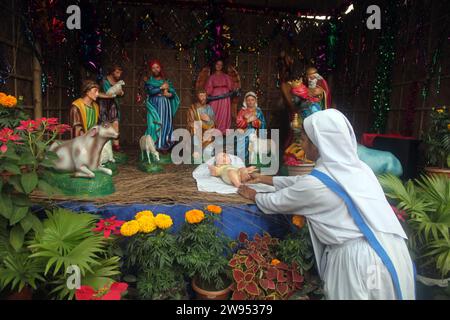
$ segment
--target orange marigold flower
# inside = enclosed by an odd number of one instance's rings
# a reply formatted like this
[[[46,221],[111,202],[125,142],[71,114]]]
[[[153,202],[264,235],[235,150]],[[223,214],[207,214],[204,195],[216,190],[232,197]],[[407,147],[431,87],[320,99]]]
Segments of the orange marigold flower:
[[[203,211],[202,210],[194,209],[186,212],[185,217],[187,222],[191,224],[194,224],[199,223],[204,220],[205,216]]]
[[[298,215],[294,215],[292,218],[292,223],[298,227],[298,228],[302,228],[305,224],[305,220],[304,216]]]
[[[272,259],[271,264],[271,265],[275,266],[279,264],[280,262],[281,264],[281,261],[277,259]]]
[[[214,205],[208,205],[206,208],[206,210],[212,213],[217,214],[221,214],[222,212],[222,208],[220,206]]]

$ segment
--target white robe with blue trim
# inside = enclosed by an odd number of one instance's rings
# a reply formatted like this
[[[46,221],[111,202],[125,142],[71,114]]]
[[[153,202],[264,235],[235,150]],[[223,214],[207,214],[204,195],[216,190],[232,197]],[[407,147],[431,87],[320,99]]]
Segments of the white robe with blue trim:
[[[273,182],[277,191],[273,193],[258,193],[256,197],[256,204],[265,214],[295,214],[304,215],[307,219],[315,254],[318,271],[324,283],[324,289],[327,299],[395,299],[395,293],[392,281],[389,273],[375,252],[366,241],[350,215],[344,201],[320,181],[314,177],[307,175],[294,177],[274,177]],[[403,299],[414,299],[414,278],[411,260],[404,239],[397,235],[380,232],[376,232],[377,237],[393,261],[399,277],[403,295]]]
[[[350,213],[344,200],[317,178],[312,176],[274,178],[274,185],[278,191],[270,194],[257,194],[256,203],[261,210],[268,213],[300,214],[306,216],[309,224],[320,275],[325,282],[325,289],[328,299],[392,299],[397,298],[414,299],[414,268],[405,241],[406,235],[388,202],[378,181],[371,169],[358,158],[356,138],[352,126],[342,113],[335,109],[328,109],[312,114],[303,121],[304,129],[308,137],[318,150],[319,154],[315,169],[327,178],[339,187],[356,209]],[[394,264],[388,273],[385,263],[386,262]],[[356,223],[354,217],[360,218],[360,222]],[[397,282],[397,293],[393,288]],[[370,238],[371,244],[365,240]],[[381,262],[380,256],[386,260]],[[399,281],[395,281],[395,274]]]

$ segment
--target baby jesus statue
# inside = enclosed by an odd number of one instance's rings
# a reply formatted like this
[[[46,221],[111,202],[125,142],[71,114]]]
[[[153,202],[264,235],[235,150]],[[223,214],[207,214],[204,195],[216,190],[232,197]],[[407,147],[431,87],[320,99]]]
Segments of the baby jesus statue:
[[[209,165],[208,167],[211,175],[216,177],[220,177],[226,184],[232,185],[239,188],[241,184],[251,179],[250,174],[259,170],[254,166],[239,168],[231,164],[231,159],[229,155],[225,153],[221,152],[216,155],[215,160],[215,166]]]

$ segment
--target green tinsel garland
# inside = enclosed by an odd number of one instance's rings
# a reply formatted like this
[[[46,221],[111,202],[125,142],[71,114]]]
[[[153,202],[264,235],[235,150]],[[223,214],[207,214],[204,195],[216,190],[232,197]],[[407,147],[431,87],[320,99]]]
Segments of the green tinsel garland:
[[[378,50],[378,62],[376,70],[376,80],[373,88],[372,107],[375,117],[372,127],[372,132],[380,133],[384,133],[386,126],[388,113],[390,109],[391,77],[395,56],[395,41],[397,30],[395,12],[396,8],[390,8],[383,13],[386,19],[382,24],[383,26],[381,31],[382,33],[380,43]]]

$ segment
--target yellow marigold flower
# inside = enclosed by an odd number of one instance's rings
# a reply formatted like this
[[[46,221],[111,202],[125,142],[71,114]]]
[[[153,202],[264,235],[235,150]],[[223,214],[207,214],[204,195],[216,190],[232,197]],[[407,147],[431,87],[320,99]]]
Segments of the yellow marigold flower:
[[[149,210],[145,210],[145,211],[138,212],[135,216],[135,219],[138,219],[144,216],[152,217],[152,218],[154,217],[153,212]]]
[[[294,215],[292,218],[292,223],[298,227],[298,228],[302,228],[305,224],[305,218],[303,216],[299,215]]]
[[[279,264],[281,261],[277,259],[272,259],[271,264],[271,265],[275,266]]]
[[[447,127],[450,132],[450,122],[447,126]]]
[[[186,212],[185,217],[187,222],[191,224],[194,224],[199,223],[204,220],[205,216],[203,211],[197,209],[193,209]]]
[[[143,233],[149,233],[154,231],[157,227],[153,216],[142,216],[136,221],[138,222],[140,227],[139,231]]]
[[[445,111],[441,108],[436,110],[438,113],[442,113]]]
[[[120,231],[123,236],[131,236],[139,232],[140,228],[138,221],[134,220],[132,220],[127,222],[122,225]]]
[[[210,212],[216,214],[221,214],[222,212],[222,208],[220,206],[214,205],[208,205],[206,209]]]
[[[172,218],[168,215],[164,214],[158,214],[154,219],[155,222],[157,227],[161,229],[166,229],[170,228],[173,224]]]

